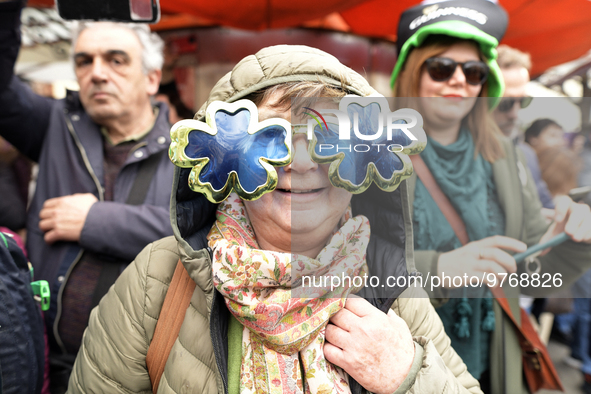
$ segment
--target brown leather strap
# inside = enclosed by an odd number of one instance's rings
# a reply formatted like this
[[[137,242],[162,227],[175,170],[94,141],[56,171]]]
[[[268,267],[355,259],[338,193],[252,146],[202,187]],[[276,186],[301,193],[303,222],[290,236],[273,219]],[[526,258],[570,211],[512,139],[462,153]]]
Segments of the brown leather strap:
[[[522,320],[521,325],[517,323],[509,304],[506,298],[502,288],[498,287],[489,287],[490,291],[497,300],[500,305],[504,311],[508,316],[514,325],[519,329],[524,323]],[[528,321],[529,323],[529,318]]]
[[[155,330],[146,358],[146,363],[152,386],[153,393],[157,392],[160,380],[164,370],[165,365],[173,345],[177,338],[193,293],[196,285],[194,281],[189,277],[188,273],[179,259],[166,295]]]
[[[419,155],[411,155],[410,158],[412,162],[414,170],[419,178],[425,186],[452,228],[457,237],[463,245],[467,244],[469,241],[465,226],[461,218],[437,183],[429,169],[423,160]]]
[[[535,370],[542,370],[542,372],[536,373],[537,379],[532,379],[543,388],[550,388],[564,392],[564,388],[546,347],[541,340],[528,315],[521,307],[520,310],[521,324],[518,324],[501,287],[489,288],[496,300],[515,327],[524,360],[528,365],[523,367]],[[531,382],[527,379],[532,392],[537,391],[530,386],[535,382]],[[526,371],[526,378],[533,376]],[[546,386],[541,384],[546,382]]]
[[[533,346],[541,345],[545,351],[545,347],[541,342],[537,333],[531,322],[527,314],[520,306],[521,318],[521,324],[518,324],[513,314],[512,310],[504,293],[502,288],[498,287],[491,287],[490,290],[505,313],[510,319],[516,328],[520,342],[530,347]],[[535,338],[530,337],[533,332],[535,334]],[[531,342],[537,342],[534,344]]]

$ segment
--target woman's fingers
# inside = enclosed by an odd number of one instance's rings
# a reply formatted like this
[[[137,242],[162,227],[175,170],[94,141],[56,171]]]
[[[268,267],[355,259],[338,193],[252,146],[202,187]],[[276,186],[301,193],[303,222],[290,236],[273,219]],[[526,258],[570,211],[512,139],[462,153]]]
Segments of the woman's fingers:
[[[563,231],[571,237],[574,242],[584,242],[591,243],[591,236],[588,235],[591,231],[591,210],[588,205],[574,202],[567,196],[560,196],[554,199],[556,205],[554,220],[553,224],[542,238],[540,242],[544,242]]]
[[[572,202],[570,209],[568,219],[565,226],[565,232],[576,242],[590,242],[587,234],[591,228],[591,211],[588,205],[583,204],[579,204]]]
[[[345,348],[348,341],[350,340],[348,332],[343,330],[335,325],[330,323],[326,325],[325,337],[326,341],[331,344],[341,349]]]
[[[331,344],[328,340],[324,345],[323,352],[324,350],[324,355],[327,361],[342,368],[343,367],[345,358],[343,350],[340,348]]]
[[[559,197],[554,198],[555,208],[555,213],[554,220],[559,223],[566,219],[570,209],[571,205],[574,202],[567,196],[557,196]]]
[[[517,267],[515,260],[511,255],[504,251],[500,249],[496,248],[483,248],[480,254],[481,260],[489,262],[494,264],[502,269],[502,271],[511,273],[516,272]],[[490,264],[487,265],[490,267]],[[498,269],[495,271],[498,272]]]
[[[330,318],[331,323],[343,330],[349,333],[352,329],[352,325],[358,315],[351,311],[345,307],[338,312]],[[347,305],[351,305],[348,299],[347,301]]]
[[[522,252],[527,249],[527,245],[516,239],[504,236],[493,236],[478,241],[472,242],[460,248],[440,255],[438,263],[438,275],[458,276],[462,278],[477,276],[479,277],[487,273],[498,275],[517,272],[517,268],[515,260],[507,251]]]
[[[488,237],[481,240],[470,243],[471,244],[478,247],[499,248],[516,252],[522,252],[527,249],[527,245],[523,242],[517,239],[505,236],[497,235],[496,236]]]

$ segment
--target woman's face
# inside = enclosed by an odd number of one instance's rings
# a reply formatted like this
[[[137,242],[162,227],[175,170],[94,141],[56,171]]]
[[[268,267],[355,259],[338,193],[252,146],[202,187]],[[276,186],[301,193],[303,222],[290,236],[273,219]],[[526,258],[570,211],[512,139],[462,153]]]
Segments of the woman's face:
[[[312,161],[308,153],[308,142],[305,134],[295,134],[292,138],[293,160],[291,164],[281,168],[276,168],[278,175],[278,184],[276,190],[254,201],[245,201],[246,210],[253,225],[259,245],[264,249],[305,254],[315,257],[328,241],[348,206],[352,195],[344,189],[334,187],[328,180],[328,165],[319,165]],[[276,117],[283,118],[294,124],[305,123],[307,119],[291,119],[291,109],[286,110],[274,108],[269,105],[277,101],[277,94],[258,107],[259,121]],[[328,108],[321,105],[314,108]],[[338,108],[333,104],[333,108]]]
[[[420,77],[419,96],[428,100],[421,100],[421,113],[427,122],[434,125],[451,122],[459,122],[471,111],[482,89],[482,85],[473,85],[467,83],[462,67],[458,65],[450,79],[440,82],[433,80],[429,74],[425,65],[423,64]],[[481,61],[477,44],[467,41],[456,43],[435,57],[448,58],[460,63],[471,61]]]

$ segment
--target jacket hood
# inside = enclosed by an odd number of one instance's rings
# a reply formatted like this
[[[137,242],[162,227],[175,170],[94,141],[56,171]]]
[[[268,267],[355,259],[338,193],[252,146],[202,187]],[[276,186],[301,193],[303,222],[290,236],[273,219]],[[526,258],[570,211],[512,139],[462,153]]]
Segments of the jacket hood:
[[[206,102],[195,115],[195,120],[203,120],[207,106],[214,101],[234,102],[250,94],[271,86],[287,82],[312,81],[320,81],[346,90],[350,93],[365,96],[378,94],[362,76],[339,62],[334,56],[314,48],[303,46],[280,45],[262,49],[258,52],[243,59],[214,86]],[[375,255],[377,260],[393,274],[407,276],[409,272],[415,272],[412,251],[412,231],[410,227],[410,217],[406,194],[406,184],[392,193],[383,192],[376,187],[372,187],[361,195],[354,196],[352,204],[354,214],[363,214],[367,216],[372,227],[372,239],[368,248],[368,257]],[[171,223],[182,254],[192,258],[199,250],[207,247],[206,236],[214,222],[217,205],[208,201],[204,195],[192,191],[188,185],[190,169],[176,167],[171,198]],[[382,232],[385,238],[378,241]],[[391,264],[397,259],[398,264]]]

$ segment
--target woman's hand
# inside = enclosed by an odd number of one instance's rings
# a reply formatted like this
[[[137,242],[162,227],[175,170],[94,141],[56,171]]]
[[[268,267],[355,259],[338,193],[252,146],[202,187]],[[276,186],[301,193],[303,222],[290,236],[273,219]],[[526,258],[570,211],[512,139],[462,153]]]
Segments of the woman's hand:
[[[354,297],[347,300],[344,308],[331,318],[326,330],[326,342],[324,346],[324,355],[329,362],[342,368],[361,385],[371,392],[378,394],[391,394],[398,388],[408,374],[413,361],[415,352],[414,345],[409,329],[405,322],[390,309],[387,315],[382,312],[360,297]]]
[[[519,240],[504,236],[491,236],[478,241],[471,242],[462,247],[446,253],[441,254],[438,261],[438,275],[440,278],[445,277],[441,282],[442,287],[449,288],[457,287],[459,279],[454,286],[453,282],[454,277],[461,277],[462,281],[461,286],[466,286],[470,284],[470,278],[474,276],[481,278],[486,275],[485,281],[492,282],[487,279],[489,273],[497,276],[496,283],[500,283],[500,279],[499,275],[507,273],[514,273],[516,270],[516,264],[515,260],[506,250],[517,252],[522,252],[527,249],[527,245]]]
[[[559,196],[554,199],[555,204],[554,217],[554,222],[539,242],[541,243],[564,231],[573,241],[580,242],[591,243],[591,210],[588,205],[580,203],[575,203],[569,196]]]

